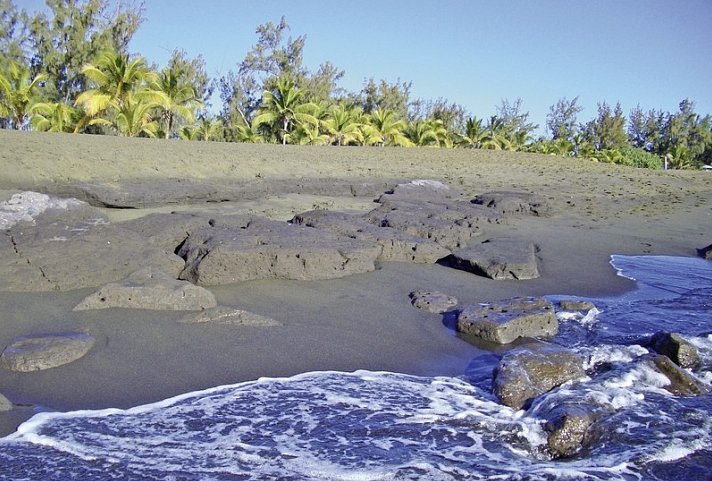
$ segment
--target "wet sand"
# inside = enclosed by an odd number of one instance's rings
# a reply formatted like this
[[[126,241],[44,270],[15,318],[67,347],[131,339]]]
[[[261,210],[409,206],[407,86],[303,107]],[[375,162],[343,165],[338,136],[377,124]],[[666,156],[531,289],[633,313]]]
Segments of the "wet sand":
[[[442,181],[469,196],[498,189],[537,193],[547,199],[551,213],[544,217],[511,218],[509,224],[488,227],[486,235],[512,233],[532,239],[540,248],[541,278],[525,281],[493,281],[438,265],[387,263],[374,272],[328,281],[252,281],[210,288],[220,303],[276,319],[282,326],[258,327],[178,323],[185,313],[121,309],[75,312],[71,309],[94,288],[65,292],[27,293],[1,292],[0,348],[17,336],[83,330],[97,338],[95,349],[79,361],[46,371],[19,373],[0,370],[0,391],[15,403],[61,410],[125,407],[151,402],[189,391],[270,376],[287,376],[312,370],[385,370],[421,375],[460,375],[474,369],[491,368],[491,354],[457,337],[440,315],[418,311],[409,304],[408,293],[416,289],[438,290],[457,297],[461,304],[491,301],[519,295],[567,294],[592,297],[615,294],[634,287],[634,283],[617,275],[609,263],[611,254],[695,256],[697,249],[712,243],[712,174],[704,172],[657,172],[533,154],[462,150],[265,146],[28,133],[0,131],[1,199],[23,189],[54,193],[75,182],[105,183],[117,188],[137,182],[249,183],[263,189],[265,196],[221,203],[174,204],[146,209],[103,210],[114,223],[158,211],[203,211],[259,215],[283,221],[312,208],[365,211],[372,207],[374,196],[345,194],[341,188],[328,192],[329,182],[431,179]],[[26,408],[0,414],[0,435],[11,431],[34,409]],[[295,187],[320,183],[320,193]]]

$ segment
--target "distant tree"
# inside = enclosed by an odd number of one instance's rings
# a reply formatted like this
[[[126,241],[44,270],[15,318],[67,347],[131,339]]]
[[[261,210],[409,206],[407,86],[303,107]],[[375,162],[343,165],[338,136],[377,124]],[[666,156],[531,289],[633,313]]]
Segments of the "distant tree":
[[[303,93],[289,78],[283,78],[275,85],[274,90],[264,90],[260,109],[252,122],[252,127],[256,129],[265,124],[275,130],[282,144],[288,143],[290,138],[289,134],[294,127],[295,123],[309,123],[313,125],[318,125],[318,121],[313,114],[314,104],[302,103]]]
[[[555,105],[550,106],[546,119],[546,123],[547,129],[551,135],[553,140],[561,139],[565,139],[572,143],[574,135],[578,132],[578,126],[577,115],[584,109],[577,104],[579,97],[574,97],[571,101],[564,97],[558,100]]]
[[[383,109],[378,109],[370,113],[370,124],[378,138],[378,145],[383,146],[398,146],[405,147],[412,146],[412,142],[405,136],[404,131],[406,127],[405,121],[397,118],[395,112]]]
[[[528,138],[539,125],[528,122],[529,112],[523,111],[523,102],[521,98],[517,98],[514,102],[510,102],[506,99],[502,100],[501,104],[497,109],[496,117],[501,123],[501,131],[510,143],[514,143],[515,137],[524,138]]]
[[[419,99],[410,103],[408,120],[413,121],[419,119],[429,119],[440,120],[447,131],[452,133],[464,131],[468,115],[466,109],[461,105],[454,102],[450,102],[442,97],[435,100],[423,100]]]
[[[150,88],[155,91],[163,93],[165,98],[161,108],[163,112],[162,116],[163,130],[163,136],[166,138],[172,137],[175,129],[176,123],[182,120],[190,124],[195,118],[197,109],[203,106],[196,96],[195,91],[192,84],[183,79],[183,75],[181,71],[167,67],[161,71],[151,84]]]
[[[180,138],[186,140],[215,141],[220,139],[222,129],[222,125],[220,121],[205,117],[198,119],[197,124],[186,126],[181,129],[179,133]]]
[[[23,64],[27,64],[29,59],[29,46],[30,40],[27,28],[28,23],[27,14],[19,10],[12,0],[0,0],[0,70],[6,70],[11,63]]]
[[[83,115],[82,111],[64,103],[60,102],[49,103],[47,102],[40,102],[33,105],[30,109],[32,115],[31,120],[31,124],[34,130],[40,131],[59,132],[73,132],[77,124]]]
[[[598,104],[598,114],[596,118],[590,121],[584,126],[583,131],[584,138],[599,150],[613,149],[622,147],[627,145],[628,137],[625,128],[626,120],[619,102],[613,109],[605,102]]]
[[[48,81],[56,87],[51,91],[50,99],[68,103],[86,88],[86,79],[81,72],[82,67],[93,60],[100,51],[110,50],[125,54],[130,41],[143,20],[143,2],[123,1],[118,3],[107,0],[47,0],[48,13],[40,12],[27,19],[31,43],[32,66],[35,72],[43,72],[47,74]]]
[[[505,121],[505,120],[495,115],[491,116],[485,128],[485,135],[482,140],[481,144],[481,148],[491,150],[513,150],[513,146],[510,139],[511,133],[510,128]]]
[[[190,59],[184,50],[174,49],[168,62],[167,69],[175,73],[180,83],[192,86],[195,97],[202,105],[202,109],[207,109],[210,105],[210,100],[217,84],[206,72],[206,64],[204,58],[200,55]]]
[[[331,143],[339,146],[352,144],[362,142],[362,137],[360,134],[360,118],[362,114],[361,109],[355,106],[349,106],[344,103],[340,103],[332,106],[329,112],[329,117],[323,122],[326,132],[331,136]]]
[[[465,147],[476,148],[482,148],[482,144],[487,136],[487,130],[483,125],[483,119],[479,119],[476,117],[471,117],[466,120],[464,132],[458,135],[459,139],[458,144]]]
[[[399,78],[394,84],[382,79],[377,83],[372,77],[364,82],[362,90],[352,98],[353,102],[360,106],[365,113],[370,114],[378,110],[387,111],[392,112],[397,118],[405,120],[409,117],[410,99],[410,95],[412,86],[412,82],[401,82]]]
[[[13,61],[8,67],[6,71],[0,71],[0,117],[6,119],[12,129],[20,130],[25,127],[30,109],[34,103],[38,102],[39,98],[39,89],[41,84],[46,78],[44,74],[39,74],[33,77],[28,68]]]
[[[154,119],[152,112],[155,108],[160,107],[159,103],[148,100],[141,100],[137,95],[129,94],[121,104],[115,103],[116,114],[113,123],[113,125],[120,135],[135,137],[144,136],[154,138],[158,136],[160,126]]]
[[[432,146],[440,146],[441,140],[447,136],[447,133],[441,121],[430,119],[426,120],[418,119],[407,126],[404,131],[405,135],[412,143],[415,147]]]

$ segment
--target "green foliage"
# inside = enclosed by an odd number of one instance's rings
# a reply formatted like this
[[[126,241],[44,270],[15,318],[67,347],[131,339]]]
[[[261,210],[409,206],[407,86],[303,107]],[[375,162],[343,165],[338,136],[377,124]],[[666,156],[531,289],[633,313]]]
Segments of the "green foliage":
[[[583,135],[586,141],[590,142],[599,150],[617,149],[627,144],[628,138],[625,128],[626,121],[619,102],[613,109],[605,102],[598,104],[598,113],[597,117],[586,124],[583,129]]]
[[[31,120],[31,124],[34,130],[40,131],[59,132],[73,132],[77,124],[84,115],[82,111],[64,103],[60,102],[49,103],[45,102],[40,102],[33,105],[30,109],[32,115]]]
[[[302,103],[303,92],[288,78],[283,78],[278,81],[272,91],[264,90],[260,109],[252,122],[252,128],[257,129],[262,126],[266,126],[270,130],[276,133],[282,144],[290,143],[291,133],[295,125],[306,124],[318,125],[318,119],[313,115],[316,105],[311,103]]]
[[[20,130],[25,127],[29,111],[34,103],[38,101],[38,93],[40,85],[46,78],[42,73],[32,77],[28,68],[15,62],[11,62],[5,71],[0,73],[0,117],[8,118],[10,126],[14,129]]]
[[[553,140],[564,139],[572,142],[574,137],[578,131],[577,115],[584,109],[577,104],[578,96],[570,100],[563,98],[559,99],[556,104],[551,106],[546,119],[546,126],[551,135]]]
[[[622,156],[621,164],[639,168],[657,169],[658,170],[662,168],[663,162],[661,157],[653,154],[643,149],[634,147],[625,147],[621,149]]]

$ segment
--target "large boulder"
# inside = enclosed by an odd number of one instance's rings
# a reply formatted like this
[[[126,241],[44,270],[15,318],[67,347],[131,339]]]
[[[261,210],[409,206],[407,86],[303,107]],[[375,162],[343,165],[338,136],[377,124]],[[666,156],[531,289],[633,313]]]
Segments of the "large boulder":
[[[531,279],[539,277],[538,263],[536,254],[537,250],[535,245],[529,241],[512,238],[496,238],[472,245],[467,248],[454,251],[452,256],[448,260],[450,265],[455,268],[493,279],[514,279],[518,280]]]
[[[515,298],[484,305],[466,305],[458,311],[457,330],[465,334],[477,337],[486,341],[502,344],[508,344],[521,337],[550,337],[558,333],[558,322],[552,304],[543,298],[525,297],[527,298]]]
[[[495,369],[493,381],[493,391],[501,403],[515,409],[521,409],[525,407],[536,397],[568,381],[579,379],[585,376],[584,365],[584,360],[574,352],[552,345],[533,349],[522,348],[511,351],[505,355]]]
[[[662,332],[655,333],[646,345],[659,354],[667,356],[676,364],[684,368],[695,368],[701,361],[697,348],[676,333]]]
[[[248,280],[274,278],[308,280],[337,278],[375,270],[375,264],[381,252],[381,247],[372,243],[341,237],[324,230],[265,220],[252,222],[244,228],[209,228],[192,233],[180,247],[178,254],[185,259],[186,265],[179,277],[200,285],[214,285]]]
[[[35,217],[32,222],[19,222],[12,226],[0,240],[0,290],[21,291],[62,291],[97,286],[121,279],[144,267],[158,268],[176,277],[185,263],[171,251],[150,244],[139,234],[110,223],[99,211],[83,203],[71,202],[63,208],[57,207],[46,209]]]
[[[8,346],[4,350],[0,357],[0,367],[14,371],[23,372],[28,372],[53,368],[78,360],[90,351],[95,342],[93,337],[85,333],[71,333],[58,335],[24,337],[16,339]]]
[[[520,192],[497,191],[481,194],[475,197],[471,203],[484,206],[497,212],[502,215],[531,215],[540,216],[548,213],[548,206],[543,198],[535,194]]]
[[[450,310],[458,304],[458,300],[456,298],[437,291],[412,291],[409,296],[413,306],[419,309],[434,313],[444,313]]]
[[[547,451],[555,458],[566,458],[578,453],[586,443],[587,432],[598,416],[595,407],[581,403],[577,404],[560,404],[544,415],[545,422],[544,429],[547,434]]]
[[[213,294],[206,289],[182,280],[178,280],[159,270],[147,268],[137,271],[123,281],[107,284],[98,291],[88,296],[79,303],[74,309],[76,311],[109,308],[127,308],[161,310],[200,310],[216,307],[217,303]]]

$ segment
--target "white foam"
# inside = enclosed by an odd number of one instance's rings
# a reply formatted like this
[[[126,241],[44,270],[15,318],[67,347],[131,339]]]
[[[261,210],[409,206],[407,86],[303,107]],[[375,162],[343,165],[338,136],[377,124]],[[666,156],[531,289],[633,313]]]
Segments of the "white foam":
[[[21,193],[15,194],[8,200],[0,203],[0,229],[9,229],[17,223],[23,221],[33,223],[35,222],[35,218],[49,209],[67,209],[71,206],[83,205],[84,203],[74,198],[66,199],[62,199],[35,192],[27,191]]]

